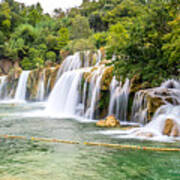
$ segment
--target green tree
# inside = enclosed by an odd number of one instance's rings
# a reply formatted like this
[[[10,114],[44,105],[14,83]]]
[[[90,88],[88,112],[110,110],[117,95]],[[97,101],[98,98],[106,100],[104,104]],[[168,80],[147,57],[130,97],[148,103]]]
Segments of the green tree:
[[[169,33],[165,34],[163,38],[165,40],[165,44],[164,42],[162,49],[164,53],[165,58],[169,59],[168,60],[168,65],[174,65],[174,70],[177,69],[176,72],[179,68],[180,70],[180,16],[177,17],[177,18],[172,21],[168,23],[170,25],[171,29],[171,31]]]
[[[68,44],[69,38],[69,32],[67,28],[62,28],[58,31],[57,44],[57,49],[60,50]]]
[[[56,53],[52,51],[50,51],[46,53],[46,60],[48,60],[54,62],[56,61]]]
[[[89,24],[88,19],[82,16],[79,15],[75,17],[72,22],[72,37],[75,39],[88,38],[91,34],[93,32],[91,32]]]

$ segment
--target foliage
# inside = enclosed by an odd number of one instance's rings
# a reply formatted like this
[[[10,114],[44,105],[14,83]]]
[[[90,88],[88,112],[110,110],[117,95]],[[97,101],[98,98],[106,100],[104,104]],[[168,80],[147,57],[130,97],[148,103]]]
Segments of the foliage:
[[[101,47],[106,45],[107,41],[108,34],[105,32],[100,32],[102,33],[97,33],[93,34],[92,40],[93,39],[95,46],[96,44],[97,49],[99,49]]]
[[[63,52],[73,53],[77,51],[91,50],[98,49],[102,47],[106,48],[106,58],[109,59],[113,56],[117,58],[111,63],[115,66],[114,74],[118,77],[131,78],[138,73],[142,76],[142,81],[146,82],[150,82],[152,86],[156,86],[166,78],[170,78],[180,76],[180,18],[179,13],[180,5],[178,0],[102,0],[96,1],[84,0],[80,6],[69,9],[65,12],[60,8],[55,9],[53,17],[48,14],[44,14],[42,9],[39,3],[31,6],[26,6],[13,0],[4,0],[0,2],[0,59],[6,58],[14,61],[18,59],[23,69],[32,69],[44,65],[44,61],[49,60],[59,62],[63,56]]]
[[[76,39],[80,39],[84,38],[84,39],[89,37],[91,33],[91,32],[88,20],[87,18],[79,15],[78,15],[73,19],[72,24],[72,38]]]
[[[56,53],[52,52],[54,51],[50,51],[46,53],[46,60],[51,60],[49,61],[55,62],[56,60]]]

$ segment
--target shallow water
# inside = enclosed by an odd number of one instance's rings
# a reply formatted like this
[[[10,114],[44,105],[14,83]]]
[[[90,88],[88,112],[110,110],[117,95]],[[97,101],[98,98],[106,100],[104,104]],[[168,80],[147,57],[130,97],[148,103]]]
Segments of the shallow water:
[[[129,180],[142,179],[152,180],[150,179],[161,180],[168,179],[173,180],[180,179],[180,153],[170,152],[158,152],[131,150],[124,150],[101,147],[94,147],[79,145],[58,144],[54,143],[36,142],[28,140],[20,140],[0,139],[0,180],[68,180],[82,180],[86,179],[93,180],[118,180],[125,179]],[[115,143],[164,147],[180,147],[180,143],[164,143],[147,141],[116,138],[110,135],[102,135],[102,128],[97,128],[94,123],[84,123],[80,122],[75,119],[61,119],[45,117],[35,117],[34,112],[43,110],[44,108],[43,104],[21,104],[17,105],[11,104],[0,104],[0,134],[19,135],[30,137],[32,136],[37,137],[53,138],[78,141],[82,142],[87,141],[111,143]]]

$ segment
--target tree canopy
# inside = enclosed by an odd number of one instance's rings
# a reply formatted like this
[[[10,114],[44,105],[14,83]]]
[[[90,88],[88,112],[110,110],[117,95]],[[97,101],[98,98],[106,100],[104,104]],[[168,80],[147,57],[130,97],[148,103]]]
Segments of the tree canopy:
[[[31,6],[25,6],[25,4],[16,2],[15,0],[3,0],[0,4],[0,59],[6,58],[14,61],[19,60],[23,69],[31,69],[43,66],[45,61],[50,60],[54,62],[61,61],[62,57],[61,52],[67,51],[70,53],[91,49],[97,49],[104,47],[106,51],[106,58],[111,59],[113,55],[117,58],[113,61],[115,68],[114,74],[118,77],[128,77],[132,78],[135,74],[140,74],[142,81],[147,81],[154,85],[164,80],[162,79],[180,76],[180,5],[178,0],[102,0],[96,1],[84,0],[79,7],[69,9],[65,12],[60,8],[55,9],[53,16],[48,14],[43,13],[43,9],[39,3]]]

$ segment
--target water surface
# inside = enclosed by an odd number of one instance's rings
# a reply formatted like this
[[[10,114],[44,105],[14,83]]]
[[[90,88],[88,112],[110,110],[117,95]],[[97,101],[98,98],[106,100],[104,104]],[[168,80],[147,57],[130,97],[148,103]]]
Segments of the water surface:
[[[123,150],[104,147],[93,147],[81,145],[58,144],[54,143],[37,142],[28,140],[24,140],[0,139],[0,180],[62,180],[82,180],[86,179],[93,180],[119,180],[123,179],[132,180],[136,179],[159,180],[169,179],[172,180],[180,179],[180,153],[170,152],[158,152],[131,150]],[[42,111],[45,107],[41,104],[21,104],[17,105],[11,104],[0,104],[0,134],[18,135],[50,138],[54,138],[68,140],[72,140],[82,142],[87,141],[111,143],[116,143],[136,145],[142,145],[164,147],[180,147],[180,143],[164,143],[147,141],[116,138],[99,133],[103,129],[95,127],[95,123],[84,123],[80,122],[75,119],[61,119],[45,117],[36,117],[35,112],[38,110]]]

